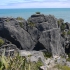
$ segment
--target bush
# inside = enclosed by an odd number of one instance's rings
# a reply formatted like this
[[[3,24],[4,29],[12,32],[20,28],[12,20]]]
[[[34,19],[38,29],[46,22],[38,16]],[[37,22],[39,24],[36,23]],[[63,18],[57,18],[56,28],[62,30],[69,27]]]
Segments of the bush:
[[[60,70],[70,70],[70,67],[66,66],[63,66],[58,64],[58,65],[55,66],[55,68],[58,68]]]
[[[26,62],[25,64],[26,70],[30,70],[28,69],[33,70],[39,70],[40,66],[43,66],[43,64],[41,60],[38,60],[38,62],[31,62],[31,63]],[[30,63],[30,67],[29,66]]]
[[[65,30],[66,26],[65,24],[62,24],[60,28],[62,29],[60,30]]]
[[[30,25],[28,26],[34,27],[36,25],[32,22],[27,23]]]
[[[40,12],[36,12],[36,14],[40,14]]]
[[[26,60],[26,57],[21,56],[18,54],[16,54],[13,58],[9,56],[8,57],[4,56],[5,55],[0,56],[0,70],[39,70],[39,67],[43,65],[42,61],[40,60],[37,61],[39,62],[31,62]],[[28,57],[29,57],[29,56],[28,55]]]
[[[49,58],[53,55],[52,54],[48,52],[44,52],[43,51],[44,57]]]
[[[64,23],[64,21],[61,17],[58,21],[60,23]]]
[[[67,33],[63,31],[62,34],[63,35],[65,36],[66,34]]]
[[[70,29],[67,33],[67,35],[70,35]]]
[[[0,45],[1,47],[4,43],[3,39],[0,39]]]
[[[39,59],[37,63],[36,64],[37,68],[40,68],[38,67],[43,66],[43,64],[41,60]]]
[[[21,22],[19,22],[20,27],[23,28],[23,23]]]
[[[10,18],[8,17],[4,20],[7,22],[11,21],[10,20]]]
[[[59,20],[58,18],[57,24],[58,22],[58,27],[62,28],[60,29],[63,30],[66,28],[66,24],[65,24],[63,19],[61,17]]]
[[[18,55],[12,58],[13,57],[7,57],[3,55],[0,57],[0,70],[25,70],[24,67],[25,69],[24,65],[25,67],[25,57],[22,57]]]
[[[65,60],[70,62],[70,58],[68,58]]]
[[[22,17],[18,17],[15,19],[19,20],[23,20],[23,18]]]

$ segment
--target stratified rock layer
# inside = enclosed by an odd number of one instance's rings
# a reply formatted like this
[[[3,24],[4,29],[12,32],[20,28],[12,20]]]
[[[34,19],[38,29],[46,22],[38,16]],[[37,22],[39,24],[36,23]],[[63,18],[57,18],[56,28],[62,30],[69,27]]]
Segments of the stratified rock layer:
[[[46,16],[42,14],[33,14],[35,15],[31,15],[31,16],[27,21],[23,20],[25,19],[19,20],[15,18],[0,18],[0,37],[1,37],[8,40],[9,41],[13,44],[15,44],[19,49],[30,50],[36,50],[41,51],[39,50],[43,51],[44,50],[48,52],[53,54],[54,55],[64,55],[65,53],[64,48],[63,48],[61,43],[60,40],[61,36],[60,35],[60,29],[58,27],[57,20],[54,16],[48,15]]]
[[[54,55],[64,55],[64,50],[60,42],[60,36],[61,38],[60,33],[60,29],[58,27],[57,20],[54,16],[48,15],[50,16],[40,15],[35,15],[37,16],[33,15],[28,19],[28,21],[28,31],[30,34],[33,40],[33,42],[34,40],[36,44],[38,41],[41,45],[42,43],[42,47],[45,47],[46,51],[47,51],[53,54]],[[29,23],[31,22],[32,24],[30,24]],[[34,25],[34,26],[31,25],[33,24]],[[39,47],[37,46],[36,46],[37,48]],[[36,21],[35,22],[35,20],[36,20]]]

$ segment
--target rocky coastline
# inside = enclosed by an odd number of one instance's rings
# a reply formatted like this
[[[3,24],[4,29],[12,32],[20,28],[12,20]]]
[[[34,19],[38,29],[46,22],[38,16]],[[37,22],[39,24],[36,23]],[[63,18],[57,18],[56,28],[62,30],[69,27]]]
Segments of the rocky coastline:
[[[68,63],[66,61],[66,59],[60,57],[64,57],[67,58],[67,54],[69,57],[70,53],[70,23],[66,22],[65,23],[63,19],[58,19],[56,18],[52,15],[46,15],[38,13],[39,14],[34,14],[29,17],[28,20],[26,20],[20,17],[15,18],[9,17],[0,17],[0,55],[2,54],[4,49],[6,50],[6,54],[7,56],[9,51],[10,51],[12,52],[8,55],[12,55],[15,53],[11,51],[14,50],[12,51],[16,51],[18,50],[22,56],[26,56],[29,53],[33,53],[31,54],[28,55],[32,55],[34,56],[30,58],[33,59],[36,55],[37,59],[40,54],[41,56],[39,57],[43,59],[42,60],[44,59],[44,63],[47,62],[47,64],[50,68],[53,68],[49,66],[53,66],[51,64],[55,65],[55,61],[56,59],[58,63],[62,64],[66,64],[67,63],[69,65],[70,65],[69,61]],[[49,58],[47,61],[42,54],[42,52],[46,52],[51,54],[53,58]],[[25,52],[27,51],[29,51],[26,55]],[[37,60],[34,59],[36,63]],[[50,62],[50,65],[48,65],[49,63]],[[34,50],[34,55],[33,52]],[[25,49],[26,51],[24,51]],[[45,63],[44,65],[46,65]],[[45,68],[44,70],[46,70]]]

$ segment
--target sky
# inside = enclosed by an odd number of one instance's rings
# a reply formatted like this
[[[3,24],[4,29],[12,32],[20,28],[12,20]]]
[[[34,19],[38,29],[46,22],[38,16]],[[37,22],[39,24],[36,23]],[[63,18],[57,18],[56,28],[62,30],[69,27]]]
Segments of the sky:
[[[10,8],[70,8],[70,0],[1,0],[0,3],[0,9],[2,9],[5,8],[3,9]]]

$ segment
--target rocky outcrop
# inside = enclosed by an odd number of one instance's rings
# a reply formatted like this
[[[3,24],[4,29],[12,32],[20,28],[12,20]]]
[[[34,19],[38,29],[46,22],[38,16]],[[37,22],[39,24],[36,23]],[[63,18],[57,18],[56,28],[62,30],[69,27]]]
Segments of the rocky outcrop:
[[[21,50],[19,54],[22,56],[24,56],[28,59],[27,57],[30,56],[29,58],[31,62],[37,62],[40,58],[44,65],[45,65],[45,60],[46,60],[43,54],[43,52],[39,51],[29,51]]]
[[[0,18],[0,35],[1,37],[6,39],[11,42],[11,43],[16,45],[19,49],[30,50],[45,51],[46,51],[52,54],[53,55],[63,55],[65,54],[64,49],[60,41],[61,36],[60,35],[60,28],[58,28],[57,20],[54,16],[50,15],[38,14],[33,14],[35,15],[31,15],[31,16],[27,21],[23,20],[25,19],[19,20],[15,18]]]
[[[16,45],[12,44],[6,44],[8,45],[4,45],[0,47],[0,56],[2,54],[6,56],[14,56],[17,52],[18,54],[19,50]]]
[[[66,29],[70,29],[70,23],[66,22],[65,25],[66,23]]]
[[[37,14],[39,15],[34,16],[36,15],[32,15],[28,20],[28,31],[30,34],[34,42],[35,40],[36,44],[38,41],[42,46],[43,47],[47,50],[45,51],[48,51],[50,53],[52,53],[54,55],[63,55],[64,54],[64,50],[60,42],[60,29],[58,27],[57,20],[54,16],[48,15],[48,16]],[[34,46],[36,47],[37,50],[38,48],[38,46]],[[33,23],[34,26],[32,26]],[[35,22],[35,20],[36,20],[36,21]],[[40,20],[41,20],[41,21],[40,22]]]
[[[0,32],[1,33],[0,36],[2,36],[3,38],[5,38],[10,41],[11,43],[15,44],[19,49],[26,49],[27,50],[30,49],[30,47],[33,47],[34,45],[33,41],[32,40],[30,34],[22,28],[20,27],[19,22],[16,21],[16,19],[7,18],[7,19],[5,18],[5,19],[3,19],[1,18],[3,22],[3,23],[0,23],[0,24],[2,24],[3,26],[1,27]],[[7,21],[6,21],[7,20]]]
[[[42,43],[44,46],[44,48],[45,46],[48,51],[49,53],[50,51],[53,55],[57,55],[62,54],[60,55],[64,54],[64,51],[62,45],[61,47],[60,38],[60,33],[59,35],[60,29],[54,29],[47,31],[43,32],[43,34],[41,36],[39,40],[41,44]]]

